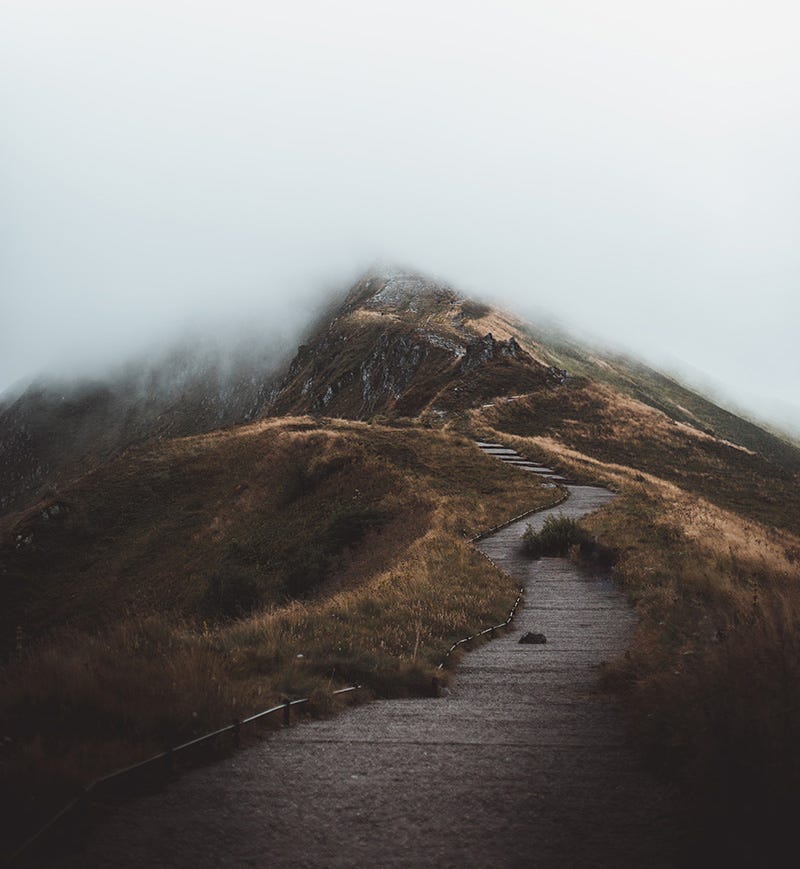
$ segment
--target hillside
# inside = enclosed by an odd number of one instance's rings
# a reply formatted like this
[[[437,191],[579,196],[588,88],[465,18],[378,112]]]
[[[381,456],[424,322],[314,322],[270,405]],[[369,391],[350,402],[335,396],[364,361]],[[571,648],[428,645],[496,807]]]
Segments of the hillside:
[[[256,418],[268,402],[280,356],[269,343],[257,349],[245,344],[224,349],[209,341],[203,345],[185,342],[152,357],[136,359],[98,378],[41,378],[19,393],[0,400],[0,514],[30,503],[131,445],[155,438],[173,437],[213,430]]]
[[[461,437],[444,436],[428,430],[340,423],[318,424],[308,418],[282,418],[197,436],[158,440],[126,451],[31,509],[0,519],[3,606],[0,615],[4,654],[8,654],[22,634],[28,643],[57,628],[95,629],[133,613],[139,616],[170,613],[176,617],[216,620],[336,589],[389,564],[431,526],[438,491],[447,497],[451,513],[436,520],[456,532],[477,533],[499,515],[503,519],[549,493],[507,468],[496,469]],[[469,511],[459,506],[469,496]]]
[[[341,418],[419,417],[433,423],[472,427],[485,422],[500,432],[550,438],[602,460],[652,473],[711,499],[715,504],[800,533],[800,449],[643,365],[585,347],[557,332],[540,330],[509,315],[464,298],[455,291],[418,277],[401,275],[366,275],[351,291],[343,307],[300,348],[270,403],[267,413],[318,413]]]
[[[473,327],[474,305],[453,290],[413,275],[367,275],[353,287],[340,311],[300,348],[270,403],[269,413],[308,412],[364,420],[376,415],[415,417],[427,414],[442,422],[454,413],[514,390],[533,390],[558,381],[562,374],[532,358],[512,335],[505,341]]]
[[[517,322],[518,329],[536,343],[542,359],[549,364],[568,369],[573,376],[583,376],[591,380],[606,384],[631,398],[661,411],[672,420],[698,428],[705,433],[741,445],[793,470],[800,470],[800,453],[795,444],[788,443],[771,432],[719,406],[696,391],[636,360],[625,356],[582,345],[562,331],[552,328],[542,328],[529,323]]]
[[[566,445],[588,447],[594,437],[599,454],[609,461],[644,460],[644,465],[677,481],[685,474],[721,503],[739,503],[735,482],[733,493],[717,492],[716,476],[726,487],[729,475],[720,472],[729,460],[753,480],[757,491],[753,511],[789,528],[797,510],[783,510],[766,480],[776,480],[781,498],[791,495],[800,464],[800,449],[642,364],[584,346],[563,333],[539,327],[466,298],[453,289],[409,273],[365,274],[339,305],[328,312],[287,365],[272,347],[240,347],[224,354],[213,346],[187,345],[150,360],[132,363],[105,380],[35,384],[0,407],[0,513],[22,508],[135,443],[204,432],[266,416],[307,413],[351,419],[420,418],[434,424],[456,423],[465,413],[508,397],[523,403],[497,411],[499,428],[512,432],[564,437]],[[626,446],[624,415],[638,433],[638,444]]]
[[[320,424],[309,418],[282,418],[191,437],[157,441],[132,449],[65,488],[57,498],[0,521],[3,654],[7,658],[0,683],[1,785],[4,804],[15,807],[3,816],[0,839],[6,843],[64,801],[89,778],[153,753],[167,742],[189,738],[291,696],[313,696],[322,711],[329,686],[359,681],[377,694],[390,696],[428,690],[433,669],[454,639],[504,617],[516,586],[467,544],[463,537],[560,498],[560,491],[487,457],[463,436],[411,426],[385,426],[343,421]]]
[[[468,547],[463,538],[563,495],[480,452],[474,439],[502,442],[576,480],[604,484],[619,496],[582,524],[640,617],[636,638],[624,658],[607,666],[607,683],[624,702],[632,735],[655,769],[684,791],[704,824],[748,817],[754,832],[785,813],[800,781],[800,649],[800,450],[670,379],[631,360],[598,352],[413,274],[369,273],[312,329],[292,360],[281,367],[266,349],[237,367],[197,364],[204,350],[103,383],[31,389],[0,411],[0,449],[5,512],[0,518],[0,649],[3,655],[3,769],[27,819],[90,776],[266,703],[357,679],[382,696],[426,691],[433,668],[451,642],[507,609],[514,585]]]

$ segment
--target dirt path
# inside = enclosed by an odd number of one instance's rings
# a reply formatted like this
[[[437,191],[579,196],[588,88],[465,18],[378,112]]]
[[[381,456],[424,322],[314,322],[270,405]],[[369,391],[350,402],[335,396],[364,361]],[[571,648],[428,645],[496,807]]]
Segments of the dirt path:
[[[563,559],[546,559],[532,563],[518,555],[518,541],[528,521],[541,525],[545,512],[506,527],[477,545],[529,589],[511,631],[465,656],[451,691],[442,698],[379,702],[351,710],[335,718],[297,726],[216,765],[190,773],[162,793],[125,806],[95,832],[86,852],[59,865],[110,867],[275,867],[390,866],[647,867],[681,865],[674,852],[674,825],[668,799],[636,765],[612,702],[596,689],[597,665],[624,650],[635,616],[609,582],[585,576]],[[578,517],[602,505],[611,496],[603,490],[573,485],[569,501],[554,510]],[[529,629],[546,633],[547,645],[520,645],[517,638]]]

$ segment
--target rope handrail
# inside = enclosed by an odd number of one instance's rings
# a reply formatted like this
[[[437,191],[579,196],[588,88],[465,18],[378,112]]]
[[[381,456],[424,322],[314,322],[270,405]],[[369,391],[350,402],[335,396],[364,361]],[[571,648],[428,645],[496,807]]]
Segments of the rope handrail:
[[[536,507],[523,513],[468,539],[469,543],[473,544],[505,528],[518,521],[536,513],[552,509],[560,505],[570,497],[570,489],[564,485],[557,486],[561,491],[560,497],[553,503]],[[502,624],[489,627],[469,636],[459,640],[450,647],[437,667],[437,671],[443,669],[449,657],[458,647],[486,634],[494,635],[496,631],[508,626],[513,619],[520,602],[525,591],[524,587],[520,587],[519,592],[507,618]],[[476,547],[477,551],[485,558],[498,570],[504,572],[486,553]]]
[[[569,498],[569,490],[564,486],[558,486],[561,491],[560,497],[551,504],[538,506],[522,513],[500,524],[469,538],[468,542],[474,543],[499,531],[522,519],[542,511],[551,509],[560,505]]]
[[[273,714],[283,712],[285,725],[290,724],[289,714],[291,707],[308,703],[311,698],[306,697],[286,701],[240,720],[236,719],[232,724],[201,735],[143,760],[118,769],[94,779],[76,796],[65,805],[30,836],[12,853],[8,857],[6,862],[9,866],[23,856],[64,818],[79,807],[95,791],[113,781],[120,780],[136,772],[158,763],[166,763],[170,765],[174,755],[231,732],[236,736],[237,743],[242,726],[250,724]],[[330,696],[334,697],[360,690],[364,686],[356,684],[330,692]]]

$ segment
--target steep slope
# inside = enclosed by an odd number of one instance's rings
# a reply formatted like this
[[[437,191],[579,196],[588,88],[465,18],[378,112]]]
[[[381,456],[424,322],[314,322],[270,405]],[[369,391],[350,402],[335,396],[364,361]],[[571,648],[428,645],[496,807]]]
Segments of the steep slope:
[[[771,793],[778,818],[798,789],[800,714],[800,451],[650,369],[551,335],[416,275],[367,274],[319,325],[275,381],[268,376],[268,355],[230,371],[213,366],[153,363],[124,382],[29,392],[0,415],[7,503],[26,506],[0,518],[0,646],[9,663],[3,685],[4,768],[18,777],[10,790],[39,798],[102,770],[224,721],[271,698],[310,693],[339,679],[358,679],[380,693],[427,690],[433,668],[458,632],[502,610],[513,590],[462,538],[559,495],[479,452],[472,439],[498,440],[583,482],[601,481],[619,494],[610,506],[587,520],[604,552],[617,558],[613,576],[638,609],[641,624],[629,655],[611,671],[625,691],[631,717],[660,768],[679,778],[703,804],[750,817],[761,794]],[[748,784],[726,788],[728,769]]]
[[[337,315],[300,348],[268,411],[274,414],[306,412],[361,419],[380,414],[415,417],[427,412],[440,416],[486,402],[509,391],[542,388],[560,379],[561,373],[532,359],[513,336],[505,341],[471,327],[470,303],[451,289],[411,274],[369,274],[355,285]]]
[[[474,324],[478,328],[493,329],[497,335],[515,335],[526,350],[543,363],[567,370],[574,377],[583,377],[609,386],[626,396],[661,411],[672,420],[689,425],[717,438],[730,441],[759,453],[767,459],[795,470],[800,470],[800,450],[764,428],[721,407],[696,391],[634,359],[587,345],[554,326],[542,326],[522,320],[507,313],[491,309]]]
[[[367,274],[351,291],[342,308],[301,347],[270,404],[269,414],[306,412],[359,419],[380,415],[414,417],[441,424],[451,422],[479,431],[483,426],[516,435],[547,437],[605,462],[623,464],[664,478],[747,516],[795,531],[800,529],[800,449],[725,410],[673,380],[641,364],[589,348],[556,331],[540,329],[503,312],[464,298],[452,289],[415,275],[399,274]]]
[[[341,305],[332,308],[286,367],[271,346],[236,348],[223,353],[211,344],[186,346],[125,368],[104,381],[41,383],[0,407],[0,513],[27,505],[136,442],[203,432],[267,416],[306,413],[354,419],[420,417],[434,424],[463,418],[463,414],[510,396],[526,396],[526,422],[521,405],[508,421],[510,432],[543,434],[569,430],[574,419],[600,434],[599,420],[636,407],[637,428],[648,425],[647,406],[680,426],[670,433],[671,450],[694,452],[703,436],[705,447],[747,464],[746,471],[780,477],[788,487],[800,469],[800,450],[671,379],[634,361],[592,349],[553,329],[544,329],[465,298],[451,288],[414,274],[371,272],[355,284]],[[607,442],[605,456],[619,462],[625,438],[616,425],[611,449]],[[759,456],[751,462],[728,451],[732,444]],[[705,472],[718,474],[720,464],[714,459]]]

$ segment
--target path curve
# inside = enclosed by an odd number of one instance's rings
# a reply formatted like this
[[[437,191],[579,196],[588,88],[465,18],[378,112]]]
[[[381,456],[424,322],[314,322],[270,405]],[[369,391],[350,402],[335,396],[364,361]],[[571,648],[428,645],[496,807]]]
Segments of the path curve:
[[[528,522],[539,527],[551,511],[579,518],[613,497],[603,489],[569,485],[570,499],[561,506],[512,523],[476,545],[528,589],[510,631],[464,657],[450,691],[441,698],[383,701],[352,709],[332,719],[301,724],[215,765],[191,772],[158,794],[121,807],[91,838],[86,852],[59,862],[59,866],[170,867],[308,867],[369,866],[650,867],[678,865],[674,815],[669,799],[637,765],[613,702],[597,688],[597,665],[623,652],[636,620],[631,610],[609,581],[589,577],[563,559],[526,560],[519,552],[519,540]],[[528,630],[545,632],[547,645],[520,645],[518,638]]]

